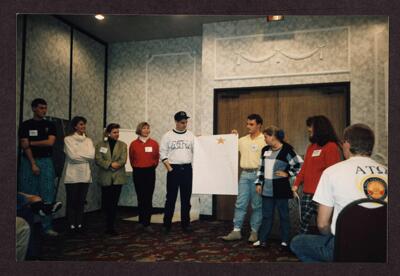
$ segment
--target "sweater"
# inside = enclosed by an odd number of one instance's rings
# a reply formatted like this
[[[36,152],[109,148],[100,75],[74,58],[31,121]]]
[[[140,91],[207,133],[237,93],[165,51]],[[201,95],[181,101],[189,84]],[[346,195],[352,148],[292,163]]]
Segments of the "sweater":
[[[182,132],[178,132],[178,131],[174,129],[167,132],[162,138],[160,145],[160,157],[162,161],[168,160],[170,164],[188,164],[192,163],[193,157],[193,152],[194,136],[192,132],[188,130]]]
[[[294,150],[292,146],[284,142],[281,149],[275,151],[268,145],[263,148],[261,152],[261,157],[259,169],[257,174],[258,178],[255,182],[256,185],[262,185],[262,196],[281,199],[288,198],[292,198],[293,196],[290,185],[289,176],[296,176],[300,170],[303,160]],[[274,174],[278,171],[285,171],[288,175],[288,177],[281,177]]]
[[[129,149],[129,157],[132,168],[142,168],[157,167],[159,160],[159,146],[157,142],[153,139],[149,138],[144,142],[139,138],[131,142]]]
[[[84,135],[79,135],[75,133],[75,134],[65,137],[64,142],[64,151],[66,155],[64,184],[75,183],[91,183],[92,181],[91,170],[89,162],[94,159],[95,153],[95,149],[92,140]]]
[[[341,157],[339,148],[335,142],[329,142],[322,147],[317,144],[310,144],[307,149],[303,166],[298,174],[294,183],[294,186],[298,187],[303,183],[303,192],[305,193],[314,194],[321,176],[324,170],[332,165],[337,163],[341,161]]]

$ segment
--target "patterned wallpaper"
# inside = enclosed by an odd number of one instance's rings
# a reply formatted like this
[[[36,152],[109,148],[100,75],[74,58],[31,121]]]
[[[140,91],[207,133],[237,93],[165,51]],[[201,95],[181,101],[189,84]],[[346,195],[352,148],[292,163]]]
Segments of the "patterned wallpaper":
[[[376,137],[376,143],[378,146],[375,151],[375,159],[387,162],[388,150],[388,85],[387,81],[388,75],[388,55],[389,57],[388,37],[389,37],[387,28],[382,28],[377,30],[374,36],[374,103],[375,101],[374,110],[374,128],[377,134]]]
[[[22,51],[22,40],[23,18],[20,14],[20,16],[17,16],[17,45],[16,52],[17,50],[16,57],[16,122],[17,126],[19,124],[20,112],[20,102],[21,84],[20,86],[21,78],[21,73]],[[18,129],[19,128],[16,128],[16,133]],[[17,140],[17,144],[18,146],[18,142]]]
[[[17,22],[16,39],[17,39],[16,44],[16,119],[15,123],[16,125],[15,132],[16,138],[17,138],[15,142],[16,144],[16,154],[18,157],[19,151],[18,153],[19,148],[18,131],[20,116],[21,91],[20,87],[21,75],[22,49],[23,25],[22,27],[23,21],[22,16],[17,16],[16,18]]]
[[[107,123],[114,122],[120,123],[122,128],[135,129],[139,122],[147,119],[151,126],[152,132],[151,136],[159,142],[163,134],[174,126],[173,114],[180,110],[185,110],[190,116],[188,128],[196,134],[200,134],[201,124],[198,115],[201,111],[201,107],[197,104],[200,100],[201,64],[201,37],[184,38],[112,44],[110,48],[109,82],[108,97]],[[153,207],[164,207],[165,199],[166,174],[164,166],[160,165],[157,170],[157,176],[155,192],[153,198]],[[136,194],[131,177],[129,183],[124,187],[121,196],[120,205],[129,206],[137,206]],[[192,199],[193,209],[198,209],[199,200],[197,196]],[[202,196],[201,201],[203,206],[207,196]],[[178,198],[177,211],[181,207]]]
[[[24,115],[25,120],[32,117],[30,105],[31,100],[36,97],[43,97],[48,103],[48,115],[68,119],[69,105],[70,49],[71,43],[70,38],[70,27],[50,16],[34,15],[28,15],[27,27],[26,60],[25,82]],[[104,69],[105,47],[97,42],[77,31],[74,31],[73,52],[72,105],[72,116],[82,115],[88,119],[88,132],[95,144],[101,137],[103,126],[104,82]],[[92,211],[100,208],[101,200],[100,189],[95,183],[90,186],[87,198],[88,203],[85,207],[85,211]],[[61,179],[57,199],[65,203],[66,199],[65,188]],[[22,25],[18,24],[18,43],[22,35]],[[18,100],[20,96],[19,82],[17,88],[17,115],[19,111]],[[65,204],[63,209],[58,212],[57,217],[65,216]],[[20,55],[17,55],[17,69],[20,65]],[[20,72],[17,70],[17,81],[20,77]]]
[[[38,16],[30,15],[27,19],[27,30],[25,74],[24,107],[24,120],[31,118],[32,114],[30,104],[33,99],[37,97],[44,97],[48,104],[48,116],[58,117],[68,119],[69,93],[70,50],[70,28],[65,24],[50,16]]]

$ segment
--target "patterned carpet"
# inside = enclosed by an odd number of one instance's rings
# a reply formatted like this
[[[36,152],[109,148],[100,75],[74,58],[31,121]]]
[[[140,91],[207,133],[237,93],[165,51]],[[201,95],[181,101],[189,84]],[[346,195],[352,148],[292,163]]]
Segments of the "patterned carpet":
[[[251,244],[247,242],[249,231],[245,229],[242,241],[226,242],[219,238],[231,230],[231,221],[218,221],[200,220],[192,223],[193,233],[185,234],[181,231],[179,223],[174,223],[170,234],[166,236],[161,233],[161,224],[151,224],[156,233],[152,234],[145,233],[139,229],[136,222],[121,220],[132,216],[132,212],[128,213],[125,211],[120,213],[117,225],[118,236],[109,236],[104,233],[103,223],[104,219],[101,212],[86,213],[87,231],[83,234],[70,236],[64,233],[55,238],[42,238],[42,260],[55,261],[126,261],[149,262],[207,262],[211,263],[232,262],[287,262],[298,261],[292,253],[280,247],[280,241],[271,239],[269,246],[265,249],[253,248]],[[55,229],[61,231],[64,227],[65,219],[57,219],[55,223]]]

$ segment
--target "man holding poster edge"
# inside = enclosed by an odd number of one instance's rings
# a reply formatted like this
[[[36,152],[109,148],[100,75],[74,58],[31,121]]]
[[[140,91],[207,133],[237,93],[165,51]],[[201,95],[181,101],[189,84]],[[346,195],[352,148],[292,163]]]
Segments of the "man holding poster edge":
[[[169,131],[162,137],[160,145],[160,158],[168,171],[167,176],[167,191],[163,223],[163,230],[164,234],[168,234],[171,230],[172,218],[174,213],[178,190],[180,190],[181,204],[181,225],[183,232],[188,233],[192,231],[190,227],[190,200],[192,192],[192,168],[194,135],[187,128],[187,121],[190,117],[183,111],[179,111],[173,116],[176,124],[176,128]]]
[[[249,132],[249,134],[239,139],[240,165],[242,171],[240,176],[238,194],[236,202],[233,222],[234,226],[233,230],[227,235],[222,237],[223,240],[228,241],[240,240],[242,237],[241,230],[247,210],[249,201],[251,200],[252,210],[252,214],[250,219],[251,233],[248,242],[254,242],[258,240],[258,231],[262,221],[261,206],[262,202],[261,197],[256,191],[254,187],[254,182],[257,178],[257,172],[262,148],[266,145],[263,134],[261,132],[261,127],[263,123],[263,120],[259,114],[250,114],[247,118],[247,122],[246,126]],[[237,134],[237,130],[232,130],[232,132]]]

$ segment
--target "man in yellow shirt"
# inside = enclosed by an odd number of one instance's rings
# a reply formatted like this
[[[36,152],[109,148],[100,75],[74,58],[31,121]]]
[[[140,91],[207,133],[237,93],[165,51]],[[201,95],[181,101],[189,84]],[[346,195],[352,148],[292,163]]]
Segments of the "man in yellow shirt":
[[[234,228],[230,233],[222,238],[223,240],[228,241],[238,240],[242,238],[241,231],[242,225],[246,214],[249,202],[251,199],[252,213],[250,221],[251,228],[251,232],[248,242],[254,242],[258,240],[258,230],[261,224],[262,216],[261,210],[262,200],[260,195],[256,193],[254,183],[257,178],[257,170],[259,165],[262,148],[266,145],[263,134],[261,132],[261,128],[263,121],[260,115],[256,114],[252,114],[247,117],[247,127],[249,134],[239,139],[240,165],[242,171],[240,176],[238,194],[236,202],[233,222]],[[236,130],[231,131],[237,134]]]

